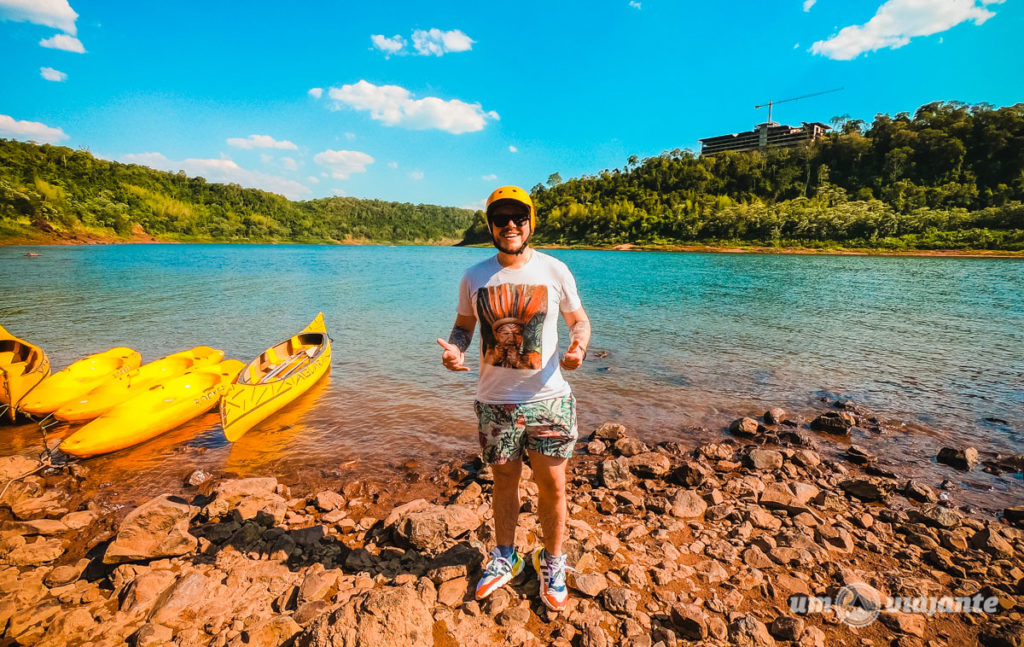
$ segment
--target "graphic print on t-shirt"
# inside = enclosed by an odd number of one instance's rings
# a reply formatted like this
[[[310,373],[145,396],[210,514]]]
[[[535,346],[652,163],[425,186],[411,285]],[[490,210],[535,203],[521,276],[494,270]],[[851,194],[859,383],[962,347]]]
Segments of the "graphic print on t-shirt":
[[[480,288],[477,293],[477,309],[481,327],[483,362],[488,365],[517,369],[540,369],[542,365],[542,332],[547,309],[547,285],[536,285],[499,284],[495,286]]]

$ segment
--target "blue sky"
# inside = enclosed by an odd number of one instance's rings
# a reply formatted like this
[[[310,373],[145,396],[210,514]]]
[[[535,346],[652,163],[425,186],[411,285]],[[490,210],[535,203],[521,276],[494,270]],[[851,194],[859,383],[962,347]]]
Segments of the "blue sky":
[[[841,113],[869,121],[877,112],[911,111],[935,99],[1008,105],[1024,100],[1022,78],[1024,10],[1020,0],[792,0],[685,3],[662,0],[491,3],[467,2],[300,3],[238,2],[171,3],[64,0],[0,0],[0,136],[64,144],[112,160],[130,161],[282,193],[296,200],[336,195],[475,207],[501,183],[531,187],[555,172],[566,178],[622,166],[630,155],[649,156],[676,148],[698,148],[698,138],[746,130],[767,117],[753,105],[839,87],[844,90],[777,106],[773,116],[778,122],[825,121]]]

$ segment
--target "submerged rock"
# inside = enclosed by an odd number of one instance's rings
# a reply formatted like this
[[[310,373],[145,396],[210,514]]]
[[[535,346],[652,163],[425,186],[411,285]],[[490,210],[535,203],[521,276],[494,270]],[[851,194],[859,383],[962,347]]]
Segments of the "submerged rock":
[[[846,411],[828,412],[818,416],[810,423],[810,427],[815,430],[821,431],[835,435],[849,435],[852,427],[856,424],[856,418],[853,414]]]
[[[939,452],[936,458],[938,462],[943,463],[960,470],[969,471],[973,469],[978,463],[978,453],[976,449],[972,447],[962,449],[958,449],[949,447],[944,447]]]

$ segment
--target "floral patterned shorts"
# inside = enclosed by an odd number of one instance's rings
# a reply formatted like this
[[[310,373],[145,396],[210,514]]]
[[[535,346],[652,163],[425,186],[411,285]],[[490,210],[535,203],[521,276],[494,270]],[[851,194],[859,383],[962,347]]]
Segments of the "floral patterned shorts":
[[[575,397],[571,394],[552,399],[522,404],[489,404],[476,401],[475,408],[479,422],[479,438],[484,462],[500,464],[521,459],[526,449],[554,458],[571,458],[578,435]]]

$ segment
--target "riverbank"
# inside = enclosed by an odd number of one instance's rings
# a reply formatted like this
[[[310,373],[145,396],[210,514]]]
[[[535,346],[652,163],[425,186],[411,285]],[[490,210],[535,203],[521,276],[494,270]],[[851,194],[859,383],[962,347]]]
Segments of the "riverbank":
[[[246,480],[194,471],[180,487],[131,509],[109,500],[102,506],[92,500],[88,464],[51,470],[23,457],[0,458],[1,481],[40,470],[8,485],[0,500],[0,637],[22,644],[158,645],[476,645],[643,646],[691,644],[795,645],[880,644],[1020,645],[1024,638],[1024,509],[1017,505],[994,517],[963,504],[960,475],[979,466],[970,448],[953,448],[941,458],[949,476],[942,484],[920,483],[889,471],[856,445],[848,446],[852,426],[871,427],[871,417],[842,406],[800,417],[772,409],[759,419],[739,418],[718,440],[690,446],[668,441],[649,447],[621,425],[605,424],[582,440],[569,477],[570,518],[565,549],[577,571],[568,578],[573,600],[563,614],[552,614],[539,603],[533,574],[478,603],[471,592],[492,539],[489,471],[470,456],[456,457],[435,468],[408,462],[393,473],[335,483],[281,482],[271,473]],[[845,590],[869,601],[894,597],[977,597],[988,611],[923,614],[908,609],[882,610],[876,622],[862,610],[841,604]],[[536,486],[525,480],[518,546],[538,545]],[[837,601],[827,612],[797,612],[811,598]]]
[[[900,250],[832,247],[826,248],[798,247],[686,245],[651,245],[625,244],[601,246],[545,244],[534,245],[539,249],[572,249],[613,251],[749,254],[782,255],[950,257],[1024,258],[1024,251],[988,250]],[[73,232],[59,232],[47,233],[36,230],[0,238],[0,246],[97,245],[142,244],[270,244],[359,245],[378,246],[401,245],[458,246],[460,241],[454,239],[397,243],[364,239],[349,239],[342,241],[240,241],[153,237],[138,228],[131,237],[126,238],[99,231],[85,230]],[[488,248],[488,245],[468,245],[472,247]]]

